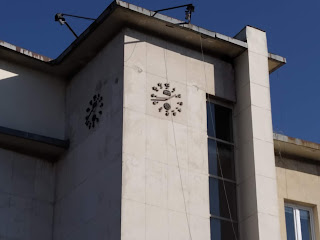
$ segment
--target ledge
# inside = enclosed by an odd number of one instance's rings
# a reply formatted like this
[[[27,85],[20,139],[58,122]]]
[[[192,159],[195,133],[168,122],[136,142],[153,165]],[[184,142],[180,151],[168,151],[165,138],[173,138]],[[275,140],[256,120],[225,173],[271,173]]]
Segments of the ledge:
[[[268,56],[269,73],[270,74],[275,71],[279,68],[286,64],[286,58],[280,56],[275,54],[269,53]]]
[[[274,142],[274,146],[275,154],[278,155],[281,153],[282,156],[286,156],[301,160],[306,159],[320,161],[320,144],[303,140],[296,138],[289,137],[281,134],[274,133],[273,136]]]
[[[17,130],[4,127],[0,127],[0,148],[5,148],[17,152],[37,157],[53,162],[57,161],[60,155],[62,155],[69,146],[69,141],[57,139]]]

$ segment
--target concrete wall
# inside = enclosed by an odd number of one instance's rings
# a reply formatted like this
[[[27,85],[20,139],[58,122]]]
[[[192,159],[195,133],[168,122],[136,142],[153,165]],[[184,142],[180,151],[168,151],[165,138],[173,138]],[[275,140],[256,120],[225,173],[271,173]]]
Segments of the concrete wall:
[[[320,239],[319,224],[320,214],[319,210],[320,206],[320,164],[315,162],[303,160],[291,159],[286,157],[278,156],[276,158],[276,167],[278,189],[279,205],[279,211],[281,231],[281,240],[287,240],[286,231],[285,214],[284,207],[284,203],[292,203],[303,206],[310,207],[313,209],[315,224],[315,229],[316,239]]]
[[[124,54],[124,98],[123,121],[122,213],[121,224],[121,239],[125,240],[190,239],[190,233],[193,240],[210,240],[210,227],[208,171],[207,128],[206,121],[206,92],[230,100],[235,100],[232,65],[206,55],[202,58],[199,40],[199,51],[195,51],[133,30],[127,29],[125,33]],[[163,111],[159,113],[158,106],[153,105],[151,101],[152,87],[160,83],[164,84],[168,82],[176,89],[176,94],[180,93],[183,102],[182,111],[175,116],[165,116]],[[175,104],[172,99],[171,104]]]
[[[273,135],[270,96],[270,90],[268,66],[268,54],[266,33],[252,27],[247,27],[242,30],[238,36],[242,40],[246,40],[248,44],[248,50],[235,59],[235,81],[236,85],[237,101],[234,112],[236,153],[236,158],[238,205],[240,238],[248,240],[280,240],[280,234],[277,190],[274,156]]]
[[[11,63],[0,60],[0,109],[1,115],[0,122],[0,126],[33,133],[60,139],[64,139],[65,135],[65,83],[61,80],[45,74]]]
[[[9,151],[0,148],[0,239],[6,240],[13,239],[21,240],[52,239],[53,209],[54,203],[55,181],[55,168],[52,164],[40,159]],[[65,139],[65,83],[61,80],[22,66],[0,60],[0,109],[1,115],[0,122],[0,126],[33,133],[55,138]]]
[[[2,149],[0,149],[0,240],[47,240],[51,239],[52,235],[53,208],[54,196],[55,172],[55,167],[51,164],[40,159],[35,158]]]
[[[57,175],[56,200],[54,215],[54,239],[58,240],[105,239],[120,239],[121,181],[122,137],[123,74],[123,34],[120,33],[100,51],[94,59],[72,79],[67,88],[66,102],[67,106],[67,136],[70,140],[71,145],[69,151],[57,164]],[[103,98],[102,114],[99,122],[94,129],[89,129],[85,124],[86,110],[94,94],[100,94]]]
[[[1,239],[52,239],[56,240],[107,239],[137,240],[178,239],[210,240],[210,227],[208,167],[206,93],[231,101],[236,101],[234,112],[240,234],[241,239],[251,240],[280,239],[277,186],[274,162],[266,37],[262,31],[247,26],[244,33],[250,48],[235,60],[234,65],[205,54],[201,55],[200,42],[198,51],[129,29],[119,34],[103,48],[97,56],[69,82],[65,89],[64,83],[45,75],[2,63],[0,88],[6,100],[0,106],[7,115],[0,121],[0,125],[53,137],[70,139],[70,149],[54,167],[40,160],[2,150],[0,165],[3,189],[0,193],[3,215],[13,220],[1,220],[5,223],[0,227]],[[166,116],[151,102],[152,87],[169,82],[183,102],[182,111],[175,116]],[[99,93],[103,98],[102,114],[95,128],[89,129],[85,124],[86,110],[92,97]],[[7,106],[6,101],[22,104],[21,112]],[[17,92],[17,96],[8,93],[13,89]],[[170,104],[176,104],[177,99],[171,99]],[[56,171],[56,186],[54,186],[54,171]],[[34,104],[35,108],[27,109]]]

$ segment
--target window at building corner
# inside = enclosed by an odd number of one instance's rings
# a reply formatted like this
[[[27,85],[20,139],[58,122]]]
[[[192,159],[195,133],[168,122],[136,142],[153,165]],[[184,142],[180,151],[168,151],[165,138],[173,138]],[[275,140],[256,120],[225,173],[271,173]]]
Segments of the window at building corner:
[[[314,229],[313,213],[311,208],[290,204],[285,204],[285,214],[286,224],[287,240],[315,240]]]
[[[236,185],[235,178],[234,155],[233,133],[232,124],[232,109],[218,105],[208,101],[207,104],[207,122],[208,144],[209,187],[210,207],[210,211],[211,217],[210,221],[211,233],[211,240],[234,240],[238,239],[237,207],[236,200]]]

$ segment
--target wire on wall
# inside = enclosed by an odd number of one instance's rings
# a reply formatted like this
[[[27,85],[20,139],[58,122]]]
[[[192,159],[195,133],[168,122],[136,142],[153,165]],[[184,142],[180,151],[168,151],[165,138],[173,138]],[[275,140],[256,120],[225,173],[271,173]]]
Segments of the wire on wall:
[[[179,174],[180,184],[182,192],[184,204],[184,207],[186,218],[188,228],[188,232],[190,237],[190,240],[192,240],[192,236],[191,233],[189,220],[187,211],[186,200],[184,191],[183,187],[181,171],[179,157],[178,159],[177,145],[176,140],[175,129],[173,120],[173,116],[171,114],[171,121],[173,132],[175,148],[176,157],[178,165]],[[164,48],[164,59],[166,75],[166,80],[167,84],[169,82],[168,77],[167,67],[166,54],[166,48]]]
[[[184,202],[184,206],[186,217],[190,239],[191,240],[192,240],[192,236],[191,233],[189,220],[187,210],[187,206],[186,199],[183,187],[181,169],[180,163],[177,150],[177,146],[175,130],[173,119],[172,115],[171,117],[171,121],[173,132],[175,148],[175,150],[178,166],[179,173],[180,183],[181,188]],[[226,186],[222,169],[221,165],[221,161],[219,153],[219,149],[217,147],[217,157],[219,164],[219,169],[222,179],[223,187],[227,205],[230,218],[231,219],[233,219],[232,216],[230,205],[226,189]],[[200,33],[200,43],[202,58],[203,67],[205,79],[206,88],[206,92],[208,92],[207,80],[206,75],[205,66],[204,51],[203,53],[202,37]],[[166,58],[166,48],[164,48],[164,59],[166,75],[166,82],[168,83],[167,61]],[[231,221],[231,222],[233,233],[235,240],[239,240],[238,239],[236,232],[236,228],[233,221]],[[213,116],[211,106],[209,103],[209,112],[211,117],[212,125],[213,127]],[[209,101],[209,97],[207,94],[207,101]],[[186,82],[186,86],[187,88],[187,84]]]
[[[222,170],[220,157],[219,152],[219,148],[217,147],[216,149],[218,162],[219,166],[219,170],[222,178],[223,187],[226,200],[228,209],[228,212],[231,220],[233,219],[232,217],[230,205],[226,189],[226,187],[223,172]],[[200,39],[200,43],[202,58],[203,67],[205,79],[206,92],[208,93],[207,81],[205,67],[204,51],[203,50],[202,38],[201,33],[199,35]],[[210,115],[211,119],[212,123],[211,121],[212,126],[215,126],[213,120],[213,116],[211,106],[211,104],[208,104],[209,108]],[[234,223],[235,222],[231,221],[232,228],[235,239],[237,240],[237,236],[235,228]],[[209,96],[207,93],[207,102],[210,102]],[[214,135],[216,135],[215,132],[215,127],[213,127]]]

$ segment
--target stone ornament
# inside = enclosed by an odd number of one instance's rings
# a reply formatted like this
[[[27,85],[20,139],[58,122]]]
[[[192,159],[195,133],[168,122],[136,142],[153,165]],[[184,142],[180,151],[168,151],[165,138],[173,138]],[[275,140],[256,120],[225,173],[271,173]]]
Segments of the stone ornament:
[[[86,109],[87,115],[85,118],[85,124],[89,129],[94,128],[99,121],[99,118],[102,113],[103,101],[102,103],[103,97],[99,94],[95,95],[94,95],[92,99],[89,103],[89,107]]]
[[[159,112],[164,112],[165,116],[169,116],[171,114],[175,117],[177,113],[182,111],[181,107],[183,104],[183,102],[178,100],[172,107],[171,104],[172,104],[169,100],[173,98],[181,99],[181,94],[177,94],[175,88],[170,89],[170,84],[168,83],[163,84],[158,82],[157,86],[152,87],[152,91],[156,92],[151,94],[151,100],[153,105],[158,105],[158,104],[162,105],[158,108]]]

